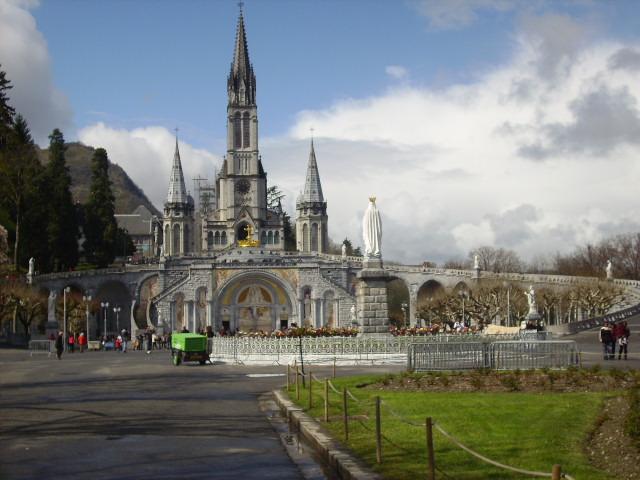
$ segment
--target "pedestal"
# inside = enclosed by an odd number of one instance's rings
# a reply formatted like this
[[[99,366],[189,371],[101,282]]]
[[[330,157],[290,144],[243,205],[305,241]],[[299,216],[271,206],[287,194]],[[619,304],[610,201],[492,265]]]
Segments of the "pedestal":
[[[381,260],[375,259],[377,261],[365,261],[365,267],[358,275],[360,282],[358,286],[357,293],[358,320],[360,331],[359,336],[369,335],[382,336],[389,335],[389,324],[387,294],[387,287],[388,275],[381,267]]]

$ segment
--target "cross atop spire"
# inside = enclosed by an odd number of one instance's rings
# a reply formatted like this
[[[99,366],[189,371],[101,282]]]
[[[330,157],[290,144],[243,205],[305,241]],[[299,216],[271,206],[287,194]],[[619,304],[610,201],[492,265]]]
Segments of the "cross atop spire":
[[[256,85],[255,77],[249,56],[244,21],[243,2],[239,2],[240,9],[237,26],[234,51],[234,55],[228,82],[229,103],[235,105],[254,105]]]

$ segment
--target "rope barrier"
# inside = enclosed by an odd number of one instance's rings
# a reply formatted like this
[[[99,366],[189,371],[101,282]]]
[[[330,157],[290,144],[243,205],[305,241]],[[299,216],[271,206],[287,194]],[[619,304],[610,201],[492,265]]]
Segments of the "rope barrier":
[[[338,390],[335,387],[329,379],[328,385],[336,394],[341,395],[342,393]]]
[[[461,443],[438,425],[434,421],[433,425],[437,430],[453,443],[457,446],[473,456],[485,462],[500,468],[526,475],[541,477],[551,477],[552,474],[544,472],[531,471],[509,466],[490,459],[469,448]],[[563,478],[570,480],[575,480],[567,474],[562,474]]]
[[[358,403],[360,403],[362,402],[358,399],[347,389],[347,395],[354,401]]]

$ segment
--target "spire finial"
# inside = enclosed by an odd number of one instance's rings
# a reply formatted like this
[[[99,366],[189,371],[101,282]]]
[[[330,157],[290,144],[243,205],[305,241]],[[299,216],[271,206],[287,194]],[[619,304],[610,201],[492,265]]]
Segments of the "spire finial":
[[[311,145],[313,148],[314,134],[314,127],[310,127],[309,131],[310,131],[311,141]]]
[[[244,3],[243,1],[239,1],[238,4],[240,12],[240,13],[242,16]]]

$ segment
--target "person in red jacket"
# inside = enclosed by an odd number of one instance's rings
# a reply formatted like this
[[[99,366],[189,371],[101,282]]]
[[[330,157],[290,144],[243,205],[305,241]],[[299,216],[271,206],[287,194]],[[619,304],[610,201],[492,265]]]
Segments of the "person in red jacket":
[[[87,338],[84,333],[85,332],[81,332],[78,337],[78,346],[79,344],[80,353],[84,353],[84,351],[87,345]]]
[[[72,332],[69,336],[68,341],[68,345],[69,351],[70,353],[74,353],[75,342],[75,338],[73,333]]]

